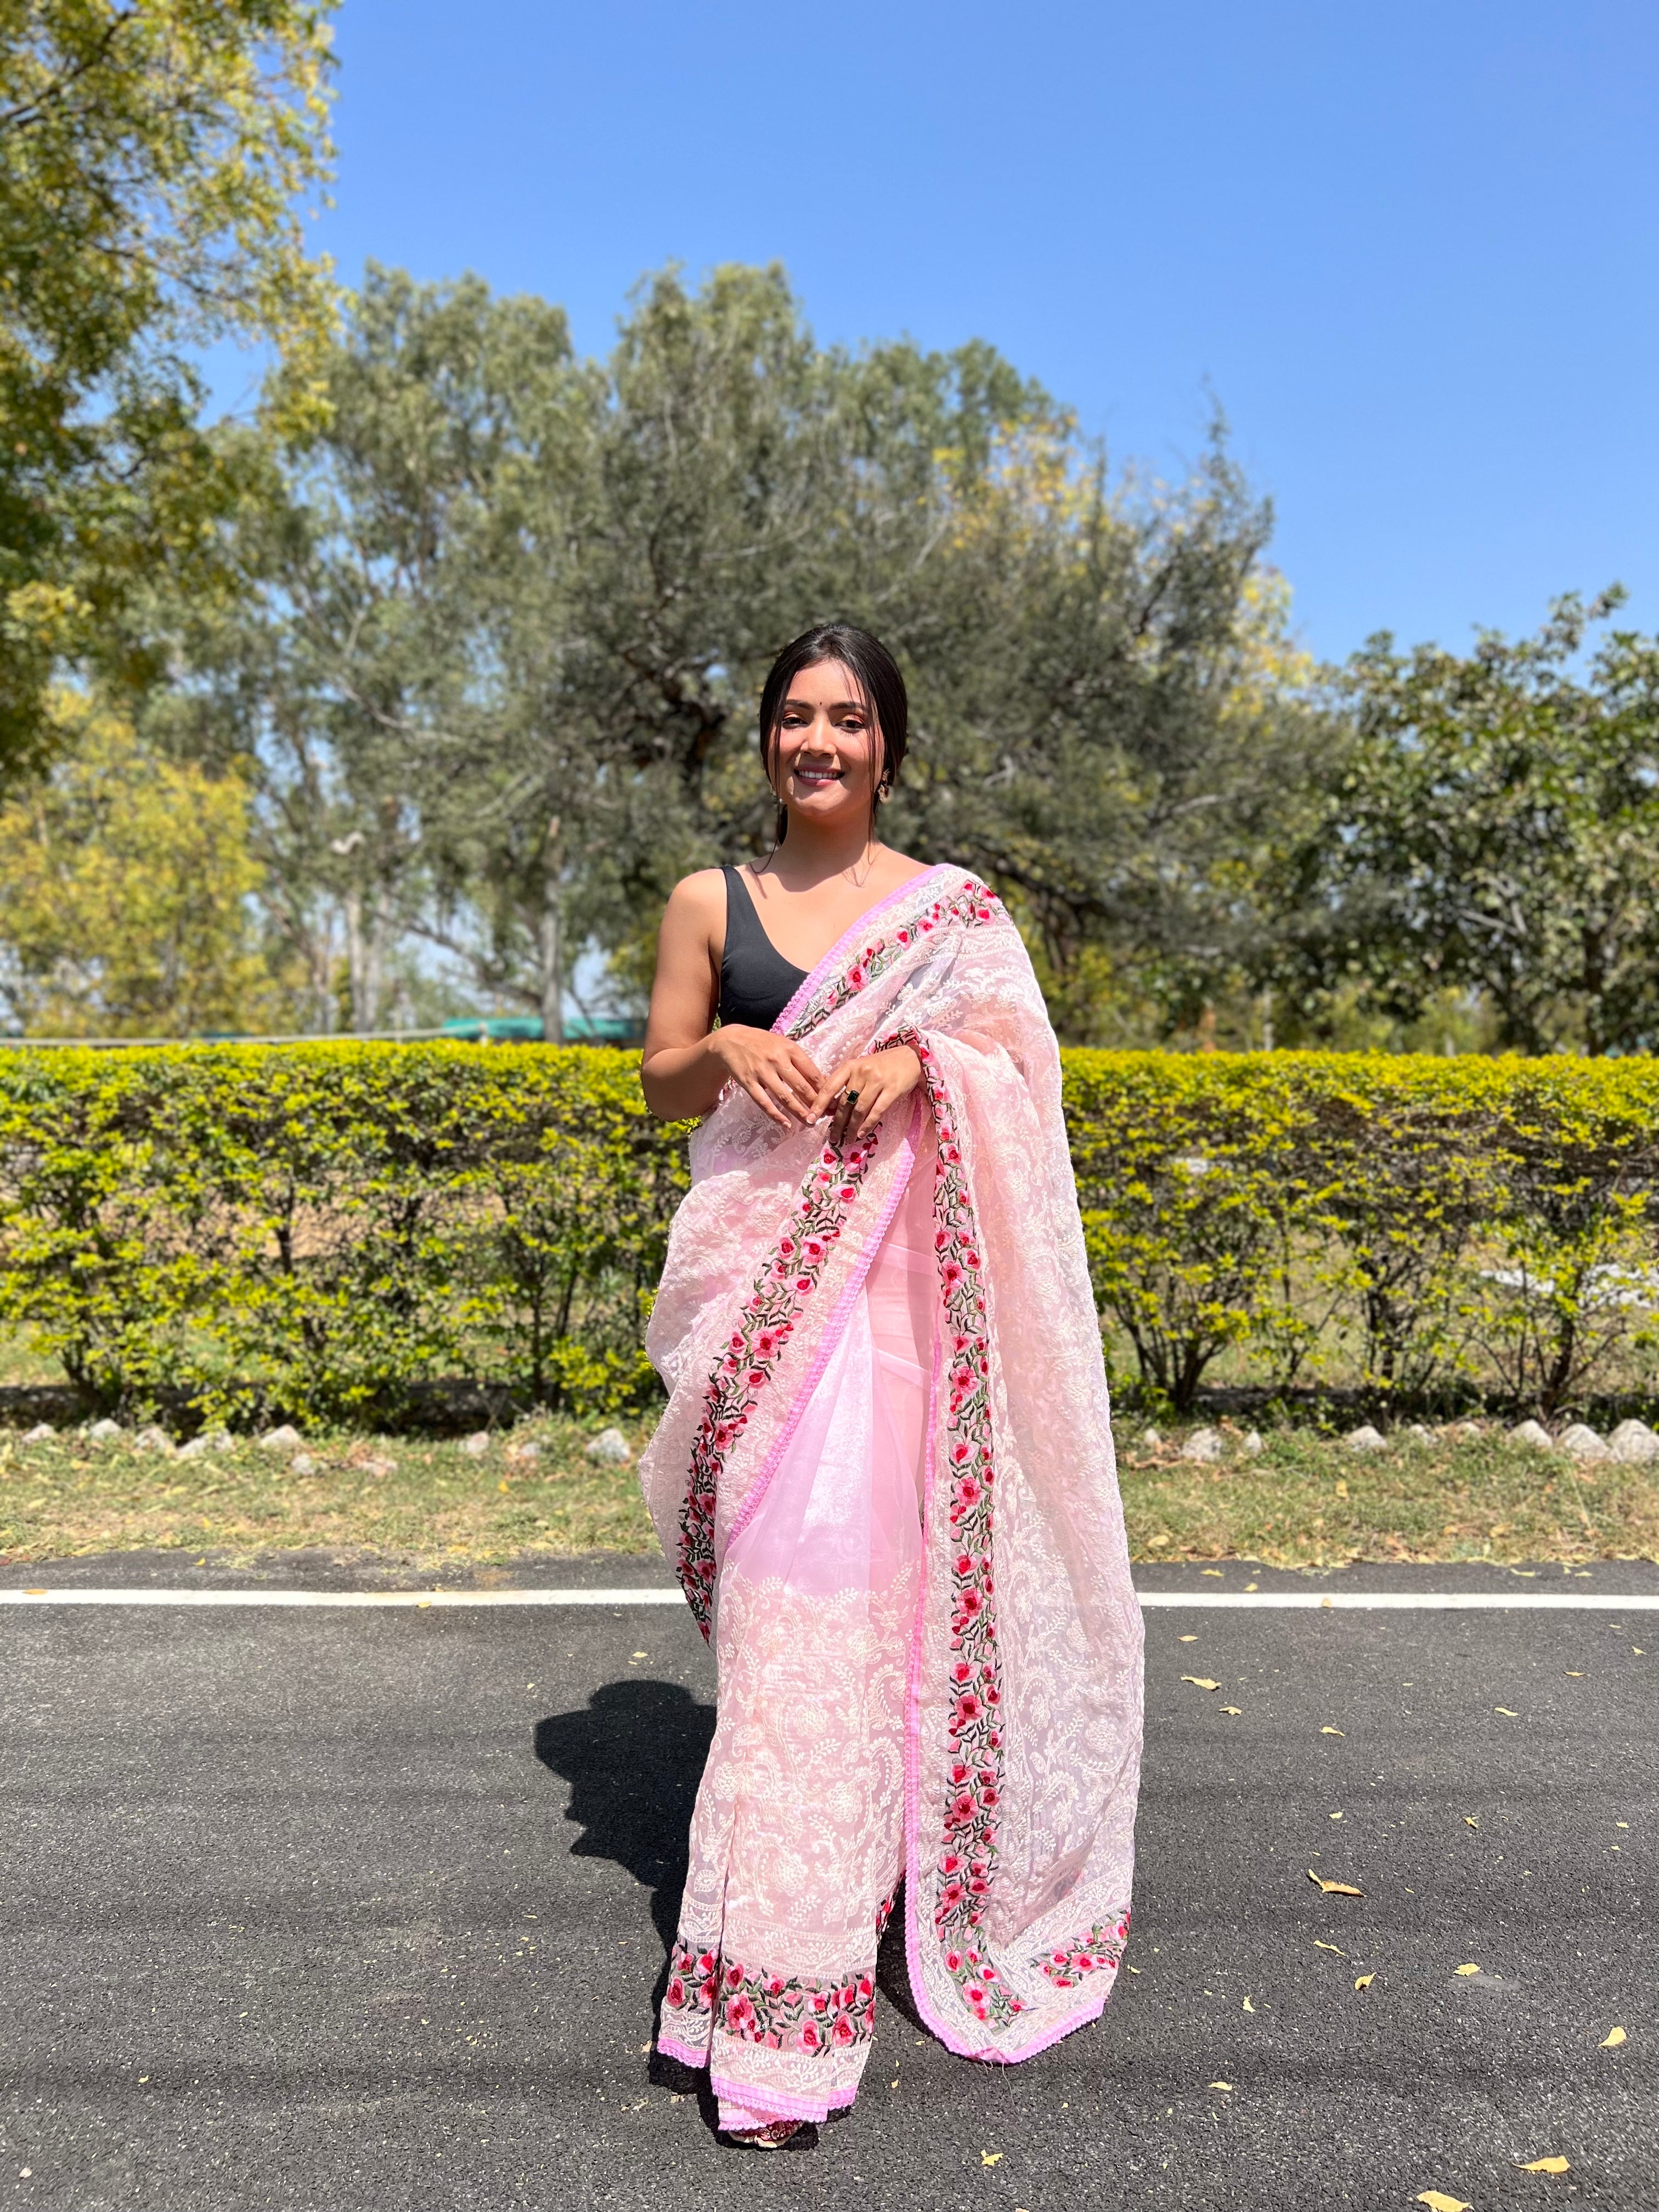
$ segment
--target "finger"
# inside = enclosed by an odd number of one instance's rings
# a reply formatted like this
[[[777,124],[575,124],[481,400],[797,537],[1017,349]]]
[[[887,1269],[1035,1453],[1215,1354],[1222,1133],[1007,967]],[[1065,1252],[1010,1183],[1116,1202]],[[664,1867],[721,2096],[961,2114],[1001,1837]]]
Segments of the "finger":
[[[811,1118],[816,1120],[822,1117],[843,1088],[852,1063],[844,1061],[826,1079],[821,1079],[813,1100]]]
[[[879,1118],[885,1085],[881,1075],[866,1073],[860,1080],[855,1079],[849,1087],[849,1103],[843,1133],[843,1143],[857,1140],[873,1121]],[[857,1091],[856,1100],[851,1100],[851,1091]]]
[[[880,1119],[885,1103],[884,1086],[877,1084],[867,1092],[862,1091],[850,1122],[848,1140],[856,1140],[862,1138],[869,1127]]]
[[[848,1142],[857,1109],[842,1092],[838,1097],[831,1123],[830,1140],[838,1150]]]
[[[764,1076],[769,1095],[793,1123],[805,1121],[804,1102],[798,1100],[794,1093],[776,1070],[767,1070]]]
[[[781,1055],[769,1060],[763,1066],[763,1076],[775,1093],[780,1093],[787,1097],[793,1109],[799,1111],[805,1118],[812,1103],[817,1086],[816,1072],[810,1080],[788,1056]]]
[[[747,1093],[773,1122],[787,1130],[791,1126],[789,1119],[773,1102],[769,1096],[755,1078],[744,1078],[742,1085]]]

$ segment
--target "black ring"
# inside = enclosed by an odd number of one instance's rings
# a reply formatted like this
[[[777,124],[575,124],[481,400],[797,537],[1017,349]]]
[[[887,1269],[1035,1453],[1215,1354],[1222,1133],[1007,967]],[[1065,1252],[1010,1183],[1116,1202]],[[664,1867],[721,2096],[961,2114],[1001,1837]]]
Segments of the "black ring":
[[[843,1094],[846,1103],[849,1106],[855,1105],[858,1101],[860,1094],[857,1090],[848,1089]]]

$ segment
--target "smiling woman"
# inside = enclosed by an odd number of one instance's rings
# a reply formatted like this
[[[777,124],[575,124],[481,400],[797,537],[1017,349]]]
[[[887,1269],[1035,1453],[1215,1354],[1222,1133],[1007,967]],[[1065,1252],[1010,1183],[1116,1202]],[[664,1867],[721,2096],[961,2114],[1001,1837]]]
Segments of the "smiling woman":
[[[704,1115],[647,1340],[671,1404],[641,1464],[647,1504],[719,1663],[718,1724],[693,1816],[690,1868],[657,2040],[663,2053],[710,2072],[726,2130],[768,2148],[854,2100],[873,2032],[876,1943],[902,1887],[910,1985],[921,2017],[953,2051],[987,2060],[1025,2058],[1101,2011],[1127,1938],[1140,1723],[1140,1620],[1128,1576],[1102,1357],[1060,1104],[1058,1052],[1024,945],[998,900],[972,875],[892,852],[874,832],[908,738],[903,678],[875,638],[838,625],[806,633],[781,654],[762,694],[761,753],[781,810],[776,844],[763,865],[693,875],[676,889],[665,916],[642,1070],[647,1101],[659,1115]]]

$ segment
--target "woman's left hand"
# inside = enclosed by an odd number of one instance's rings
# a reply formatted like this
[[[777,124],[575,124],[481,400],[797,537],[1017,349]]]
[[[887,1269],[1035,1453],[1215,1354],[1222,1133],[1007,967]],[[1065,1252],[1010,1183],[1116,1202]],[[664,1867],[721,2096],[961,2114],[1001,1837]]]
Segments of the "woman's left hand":
[[[881,1050],[845,1060],[825,1079],[814,1100],[809,1118],[814,1120],[830,1112],[829,1142],[839,1147],[874,1125],[891,1106],[911,1093],[921,1080],[921,1062],[913,1048],[896,1043]]]

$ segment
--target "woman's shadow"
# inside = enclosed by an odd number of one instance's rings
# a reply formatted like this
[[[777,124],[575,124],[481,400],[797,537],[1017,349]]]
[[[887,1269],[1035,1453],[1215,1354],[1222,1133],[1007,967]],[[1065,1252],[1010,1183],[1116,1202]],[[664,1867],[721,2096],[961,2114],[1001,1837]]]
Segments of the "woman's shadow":
[[[690,1821],[714,1727],[715,1712],[680,1684],[637,1677],[605,1684],[592,1694],[586,1709],[544,1718],[535,1728],[537,1759],[571,1785],[566,1817],[583,1830],[571,1847],[573,1855],[611,1858],[652,1892],[652,1917],[666,1954],[672,1942],[687,1870]]]
[[[651,1912],[665,1954],[652,1995],[653,2018],[659,2013],[688,1867],[689,1829],[696,1796],[713,1735],[716,1714],[682,1685],[639,1677],[606,1684],[592,1693],[585,1709],[542,1719],[535,1729],[537,1759],[571,1786],[566,1818],[581,1828],[572,1853],[614,1860],[651,1892]],[[696,2073],[653,2051],[647,2071],[653,2084],[696,2097],[711,2131],[717,2115],[706,2071]]]
[[[688,1867],[689,1828],[696,1796],[713,1736],[716,1713],[678,1684],[638,1677],[605,1684],[592,1694],[585,1709],[544,1718],[535,1728],[537,1759],[571,1786],[566,1818],[581,1827],[572,1854],[610,1858],[651,1891],[652,1918],[665,1952],[653,1994],[653,2017],[660,2007]],[[901,1910],[884,1934],[878,1953],[878,1983],[902,2015],[920,2029],[905,1972]],[[697,2096],[708,2126],[716,2121],[708,2079],[653,2051],[647,2071],[653,2083]]]

